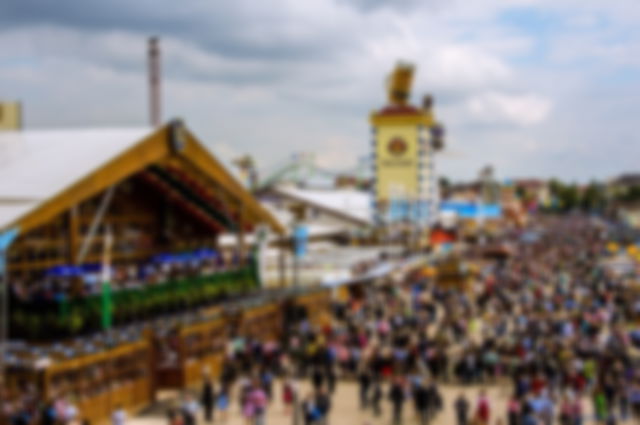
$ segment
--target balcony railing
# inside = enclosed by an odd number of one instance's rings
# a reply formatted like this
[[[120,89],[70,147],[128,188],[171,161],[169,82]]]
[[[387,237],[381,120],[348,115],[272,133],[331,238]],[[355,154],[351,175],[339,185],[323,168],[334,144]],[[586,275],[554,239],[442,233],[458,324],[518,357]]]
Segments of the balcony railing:
[[[151,284],[132,289],[113,290],[112,295],[112,303],[113,324],[118,326],[149,319],[163,315],[182,312],[212,304],[226,296],[245,292],[258,287],[254,265],[209,275],[170,281],[160,284]],[[52,300],[38,300],[26,302],[15,299],[11,300],[11,339],[46,340],[84,335],[101,330],[102,304],[101,293],[92,295],[74,298],[60,296]]]

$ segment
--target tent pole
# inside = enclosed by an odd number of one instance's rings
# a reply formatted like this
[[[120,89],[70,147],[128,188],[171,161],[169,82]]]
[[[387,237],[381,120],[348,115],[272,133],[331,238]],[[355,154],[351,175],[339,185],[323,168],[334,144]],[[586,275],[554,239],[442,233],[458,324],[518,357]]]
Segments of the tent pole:
[[[6,376],[6,359],[8,354],[9,332],[9,287],[7,261],[7,252],[18,234],[18,229],[11,229],[0,234],[0,287],[2,299],[0,305],[0,316],[1,320],[0,327],[0,383],[4,385],[7,381]]]

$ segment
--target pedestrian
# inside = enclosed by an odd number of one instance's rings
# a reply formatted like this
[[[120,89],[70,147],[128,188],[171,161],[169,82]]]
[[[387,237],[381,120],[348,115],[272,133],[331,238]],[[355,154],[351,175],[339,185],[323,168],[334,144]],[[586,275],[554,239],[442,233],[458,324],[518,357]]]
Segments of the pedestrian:
[[[379,418],[382,414],[381,402],[383,396],[381,383],[379,379],[376,379],[373,385],[371,397],[371,404],[374,416]]]
[[[316,399],[309,394],[307,394],[302,402],[302,407],[304,422],[305,425],[314,425],[320,419],[321,413],[316,403]]]
[[[249,406],[249,417],[253,419],[253,425],[264,425],[264,423],[268,401],[267,395],[265,391],[262,387],[260,381],[255,379],[247,397]]]
[[[215,406],[216,398],[215,394],[214,385],[210,377],[208,375],[204,378],[201,396],[201,401],[204,411],[204,415],[205,421],[209,423],[213,421],[214,415]]]
[[[429,418],[429,412],[431,405],[433,402],[430,398],[430,392],[427,386],[426,381],[423,381],[414,386],[413,392],[414,402],[415,411],[420,425],[427,425]]]
[[[516,393],[514,393],[509,400],[507,406],[508,425],[520,425],[520,419],[522,411],[521,403]]]
[[[168,412],[168,424],[171,425],[184,425],[184,416],[177,410],[179,409],[171,408]]]
[[[183,400],[182,408],[182,412],[184,419],[184,425],[197,425],[197,413],[199,409],[199,405],[193,395],[189,393],[185,393]]]
[[[126,413],[121,404],[118,404],[112,414],[112,425],[125,425],[127,417]]]
[[[319,367],[315,367],[312,372],[311,378],[313,387],[315,391],[319,391],[319,390],[324,384],[324,380],[325,376],[321,368]]]
[[[363,363],[360,367],[360,370],[358,376],[359,391],[360,405],[361,410],[367,409],[369,402],[369,390],[371,383],[371,375],[367,367]]]
[[[604,422],[608,417],[608,413],[607,402],[605,394],[602,386],[598,386],[594,391],[593,396],[593,408],[597,421]]]
[[[271,371],[265,367],[262,372],[260,378],[261,378],[262,386],[266,394],[269,401],[271,401],[273,396],[273,375]]]
[[[286,415],[289,416],[292,412],[296,402],[297,396],[297,386],[292,376],[288,376],[285,380],[283,384],[283,389],[282,393],[284,409]]]
[[[402,425],[402,419],[403,407],[405,400],[406,395],[404,386],[402,381],[400,377],[395,377],[391,385],[389,395],[389,399],[392,405],[392,421],[393,425]]]
[[[322,425],[328,425],[329,421],[329,416],[331,409],[331,399],[329,394],[326,388],[321,387],[317,393],[315,403],[320,413],[320,416],[317,422]]]
[[[489,425],[490,419],[491,414],[489,401],[486,394],[486,390],[482,389],[479,394],[478,401],[477,401],[475,417],[479,425]]]
[[[457,421],[457,425],[469,425],[468,415],[469,417],[469,402],[464,393],[461,392],[456,399],[454,406],[456,414]]]
[[[229,388],[230,387],[221,382],[221,388],[217,395],[216,402],[219,413],[220,420],[224,423],[226,422],[228,416],[228,412],[230,401],[230,393]]]

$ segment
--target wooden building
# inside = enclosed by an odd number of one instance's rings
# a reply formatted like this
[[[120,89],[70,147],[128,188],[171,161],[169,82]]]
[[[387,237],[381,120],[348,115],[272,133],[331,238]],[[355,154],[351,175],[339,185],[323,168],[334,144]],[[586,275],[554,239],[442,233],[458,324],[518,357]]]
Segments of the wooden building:
[[[96,330],[104,319],[102,282],[109,279],[113,320],[120,323],[202,304],[216,295],[216,289],[233,290],[235,281],[245,287],[257,284],[249,259],[250,250],[243,242],[243,234],[264,223],[280,234],[283,228],[233,177],[181,122],[176,121],[153,131],[146,129],[105,129],[8,132],[0,133],[0,232],[17,232],[17,237],[5,252],[11,310],[11,334],[30,339],[53,338]],[[238,234],[238,248],[233,259],[217,257],[217,238],[223,231]],[[103,267],[106,257],[112,267]]]

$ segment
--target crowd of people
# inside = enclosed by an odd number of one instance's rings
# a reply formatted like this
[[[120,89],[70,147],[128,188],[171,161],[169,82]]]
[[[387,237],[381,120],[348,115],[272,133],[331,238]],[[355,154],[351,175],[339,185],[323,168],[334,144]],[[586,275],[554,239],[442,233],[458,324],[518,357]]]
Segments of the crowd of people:
[[[640,421],[640,373],[638,369],[633,324],[638,316],[638,307],[630,280],[605,267],[602,260],[606,253],[607,231],[587,217],[560,218],[545,219],[535,239],[528,237],[524,243],[521,231],[510,231],[502,237],[515,248],[508,259],[483,261],[481,274],[466,292],[442,287],[432,280],[411,272],[401,280],[368,287],[364,292],[345,303],[336,303],[330,320],[317,327],[305,320],[292,321],[279,344],[272,343],[271,355],[266,356],[259,340],[244,345],[244,351],[231,351],[222,376],[242,375],[240,406],[251,404],[250,389],[265,388],[268,401],[273,391],[264,385],[264,370],[270,377],[283,376],[285,403],[292,403],[292,382],[303,377],[310,380],[311,393],[298,395],[305,423],[325,423],[331,404],[331,395],[339,381],[352,380],[358,383],[360,408],[370,410],[374,418],[388,408],[393,424],[405,423],[410,403],[420,424],[435,422],[444,406],[441,385],[478,388],[477,394],[471,401],[462,390],[451,406],[460,425],[506,423],[511,425],[620,423],[632,417]],[[504,403],[506,411],[495,411],[495,401],[484,389],[496,385],[510,392]],[[268,404],[256,408],[241,408],[243,412],[263,412]],[[231,388],[233,381],[226,379],[225,388]]]
[[[221,255],[206,249],[178,254],[167,254],[159,255],[149,261],[133,262],[111,266],[111,283],[113,290],[124,290],[162,284],[180,279],[211,275],[231,270],[248,263],[249,258],[243,258],[235,251],[229,255]],[[92,264],[87,266],[56,266],[29,280],[13,279],[10,286],[11,299],[17,303],[35,303],[41,305],[65,298],[80,297],[94,295],[101,292],[102,269],[100,264]]]
[[[537,223],[536,238],[524,238],[521,230],[508,230],[500,239],[514,247],[508,258],[479,260],[481,270],[465,291],[446,287],[414,270],[399,278],[360,288],[348,300],[336,301],[322,323],[311,323],[304,314],[289,313],[280,340],[263,341],[239,335],[229,340],[226,359],[218,382],[207,377],[199,394],[187,393],[181,404],[169,410],[170,425],[195,425],[199,408],[204,411],[205,420],[224,423],[231,408],[237,407],[249,425],[263,425],[274,397],[280,397],[287,415],[297,415],[305,425],[323,425],[342,422],[331,419],[332,395],[345,380],[357,383],[358,399],[353,402],[375,421],[388,416],[393,425],[439,423],[443,409],[452,409],[458,425],[543,425],[620,424],[630,420],[640,421],[640,372],[637,354],[638,343],[633,325],[640,314],[632,276],[619,275],[604,264],[608,234],[605,226],[583,216],[541,219]],[[506,395],[499,404],[490,388],[501,388]],[[443,387],[458,392],[452,399],[444,396]]]

